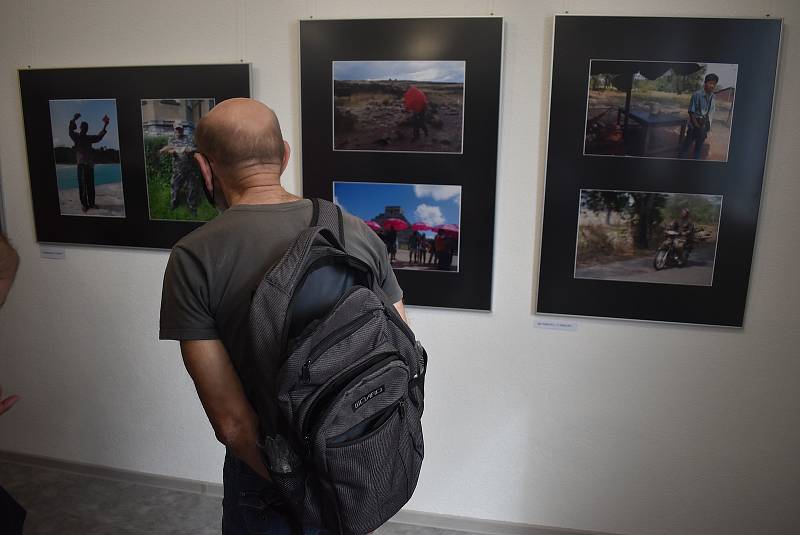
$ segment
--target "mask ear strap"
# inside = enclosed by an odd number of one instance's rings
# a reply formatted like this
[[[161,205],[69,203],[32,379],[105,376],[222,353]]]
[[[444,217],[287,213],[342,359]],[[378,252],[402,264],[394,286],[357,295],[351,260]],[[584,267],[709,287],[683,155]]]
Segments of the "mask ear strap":
[[[202,188],[206,198],[211,206],[216,208],[214,198],[213,191],[208,189],[206,182],[201,172],[200,180]],[[201,153],[200,155],[206,162],[210,169],[210,163],[204,154]],[[212,179],[212,185],[213,183],[213,177]]]
[[[213,194],[213,191],[209,190],[204,179],[203,180],[201,176],[201,184],[206,198],[211,206],[215,206]]]

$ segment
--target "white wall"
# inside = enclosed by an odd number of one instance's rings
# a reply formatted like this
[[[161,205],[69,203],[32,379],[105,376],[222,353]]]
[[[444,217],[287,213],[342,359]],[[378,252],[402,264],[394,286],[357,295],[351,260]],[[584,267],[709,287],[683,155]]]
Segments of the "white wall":
[[[432,354],[425,421],[427,456],[421,483],[408,509],[489,519],[631,534],[782,534],[800,531],[800,312],[798,235],[800,107],[797,102],[800,7],[793,1],[704,0],[528,1],[437,0],[373,1],[140,0],[135,2],[89,0],[5,1],[0,29],[0,156],[8,230],[22,257],[21,273],[0,318],[0,379],[7,392],[20,393],[24,399],[0,421],[0,449],[219,483],[223,450],[216,442],[182,364],[176,342],[157,342],[160,289],[167,252],[81,247],[67,247],[65,260],[41,260],[35,238],[16,68],[25,67],[132,65],[252,61],[254,95],[276,108],[289,142],[299,151],[298,19],[499,14],[507,18],[497,211],[493,313],[411,309],[409,318]],[[764,195],[744,330],[732,330],[581,319],[577,333],[536,330],[531,312],[544,163],[552,17],[561,12],[616,15],[779,16],[786,18]],[[301,181],[297,157],[286,173],[285,186],[299,192]]]

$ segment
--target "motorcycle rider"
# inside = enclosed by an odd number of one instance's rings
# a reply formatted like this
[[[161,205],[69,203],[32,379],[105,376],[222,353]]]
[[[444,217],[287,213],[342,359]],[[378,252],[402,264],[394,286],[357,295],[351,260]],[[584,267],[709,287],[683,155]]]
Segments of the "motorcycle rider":
[[[683,266],[693,245],[695,229],[694,224],[690,217],[690,210],[685,207],[681,209],[679,218],[674,219],[668,229],[679,233],[674,239],[674,244],[678,265]]]

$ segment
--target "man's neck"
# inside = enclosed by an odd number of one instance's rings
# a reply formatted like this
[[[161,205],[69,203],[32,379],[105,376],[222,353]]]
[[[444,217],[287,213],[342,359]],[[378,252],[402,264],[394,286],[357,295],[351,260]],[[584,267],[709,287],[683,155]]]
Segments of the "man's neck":
[[[243,204],[249,205],[264,204],[278,204],[296,201],[302,198],[288,192],[279,184],[264,184],[250,185],[243,189],[240,189],[236,192],[231,192],[229,200],[231,206]]]

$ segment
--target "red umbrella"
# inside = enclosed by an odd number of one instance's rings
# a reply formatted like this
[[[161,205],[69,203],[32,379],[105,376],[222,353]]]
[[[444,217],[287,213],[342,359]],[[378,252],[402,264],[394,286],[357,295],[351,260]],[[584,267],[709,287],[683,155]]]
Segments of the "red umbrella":
[[[424,92],[412,85],[405,93],[403,97],[405,108],[412,112],[419,113],[425,109],[427,105],[427,98]]]
[[[370,227],[373,231],[378,231],[382,229],[381,225],[373,220],[368,220],[370,221],[365,221],[366,225]]]
[[[431,229],[437,232],[442,231],[446,234],[453,234],[457,235],[460,231],[458,225],[452,224],[445,224],[436,226]]]
[[[409,224],[405,221],[398,218],[388,218],[384,220],[382,225],[384,229],[390,230],[401,231],[409,228]]]
[[[411,227],[412,230],[421,231],[429,231],[433,229],[428,225],[422,222],[415,222]]]

